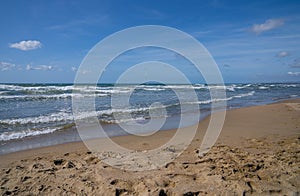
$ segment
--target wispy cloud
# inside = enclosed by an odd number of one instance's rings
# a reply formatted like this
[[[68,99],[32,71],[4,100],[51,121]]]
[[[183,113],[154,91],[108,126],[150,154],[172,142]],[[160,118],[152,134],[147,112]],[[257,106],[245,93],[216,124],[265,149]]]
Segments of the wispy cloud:
[[[282,51],[280,52],[275,56],[280,57],[285,57],[291,55],[286,51]]]
[[[153,10],[149,10],[149,12],[152,16],[157,17],[164,17],[165,15],[165,14],[158,10],[152,9]]]
[[[43,65],[31,66],[33,65],[27,65],[26,68],[27,71],[34,70],[49,71],[53,70],[53,66]]]
[[[289,75],[294,76],[300,76],[300,72],[288,72]]]
[[[209,50],[213,57],[217,60],[224,59],[229,59],[235,58],[236,63],[243,61],[252,61],[258,58],[272,61],[274,60],[274,56],[282,59],[286,56],[290,56],[298,51],[299,45],[298,40],[289,38],[283,39],[277,39],[272,36],[249,36],[249,34],[246,34],[244,29],[244,32],[238,31],[233,32],[222,37],[214,37],[211,39],[204,40],[203,44]],[[219,62],[221,65],[224,64],[236,65],[232,62],[222,61],[224,62]],[[277,48],[281,48],[282,50],[280,53]],[[228,32],[228,30],[223,30],[224,32]]]
[[[37,49],[42,47],[42,45],[40,41],[34,40],[27,40],[25,41],[21,41],[17,43],[9,44],[9,47],[12,48],[13,48],[25,51]]]
[[[300,58],[298,58],[294,60],[289,66],[293,68],[300,68]]]
[[[78,28],[84,26],[98,25],[101,24],[105,23],[109,20],[109,16],[107,15],[104,15],[100,16],[95,16],[82,19],[73,20],[65,23],[53,25],[46,28],[48,29],[51,30],[62,30],[74,28]]]
[[[140,15],[139,16],[144,18],[145,19],[162,19],[166,17],[166,14],[160,10],[154,9],[149,9],[148,7],[146,8],[147,7],[136,6],[135,9],[139,11]]]
[[[0,70],[3,71],[7,71],[11,70],[16,67],[16,65],[12,63],[4,62],[0,62]]]
[[[282,19],[268,19],[270,20],[266,20],[264,23],[260,24],[254,24],[250,30],[255,33],[257,34],[277,28],[283,25],[284,24],[284,20]]]
[[[207,30],[205,31],[196,31],[192,33],[191,34],[196,37],[200,37],[209,35],[215,33],[211,30]]]

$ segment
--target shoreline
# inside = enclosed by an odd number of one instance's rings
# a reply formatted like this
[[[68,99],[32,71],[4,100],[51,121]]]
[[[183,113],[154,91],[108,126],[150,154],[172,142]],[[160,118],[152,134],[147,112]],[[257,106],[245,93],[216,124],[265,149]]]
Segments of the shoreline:
[[[300,175],[299,171],[300,151],[300,99],[292,99],[266,105],[242,108],[227,111],[225,122],[221,134],[216,143],[204,157],[198,157],[197,150],[201,143],[204,131],[210,120],[209,116],[198,124],[198,131],[188,148],[177,158],[163,167],[154,170],[139,172],[122,170],[111,166],[94,156],[85,146],[82,142],[76,142],[16,152],[4,155],[0,155],[1,159],[1,187],[0,191],[4,194],[9,192],[39,194],[96,194],[110,195],[114,194],[145,195],[157,195],[161,192],[171,195],[182,195],[187,193],[208,194],[296,194],[300,192]],[[139,151],[145,151],[163,144],[171,138],[175,130],[160,131],[149,137],[121,136],[112,138],[117,144]]]
[[[86,147],[84,143],[81,139],[76,130],[76,126],[71,128],[73,129],[67,130],[70,133],[64,134],[63,131],[58,133],[58,134],[63,133],[64,137],[69,136],[75,138],[70,140],[74,140],[76,141],[71,141],[64,143],[55,144],[38,147],[31,148],[29,149],[19,150],[12,152],[1,154],[0,153],[0,157],[12,154],[22,154],[24,153],[30,155],[30,153],[35,151],[46,152],[50,152],[52,148],[55,149],[71,149],[69,150],[76,149],[80,149],[76,147],[80,145],[80,148]],[[245,109],[264,106],[280,104],[293,103],[298,103],[300,102],[300,98],[295,98],[297,99],[289,99],[281,100],[276,102],[260,105],[241,107],[239,108],[227,109],[226,112],[227,113],[231,111],[237,111]],[[208,119],[210,119],[211,114],[206,114],[205,116],[201,118],[197,124],[199,126],[202,124],[202,129],[204,129],[203,127],[207,127],[208,121]],[[123,139],[122,138],[126,139],[132,137],[136,137],[132,135],[116,135],[109,138],[114,138],[118,141]],[[172,135],[175,131],[177,129],[169,129],[165,130],[159,130],[159,134],[161,132],[165,132],[167,133],[161,135]],[[30,139],[39,140],[39,137],[43,137],[49,134],[45,134],[45,135],[36,136],[23,139],[25,140]],[[55,139],[57,133],[51,133],[51,134]],[[100,140],[105,138],[96,138]],[[13,142],[21,142],[17,140]],[[222,135],[222,131],[221,130],[221,134],[220,137]]]
[[[0,156],[9,154],[14,153],[35,150],[41,148],[48,148],[54,146],[62,145],[67,144],[78,143],[76,142],[82,143],[82,140],[79,135],[76,129],[76,125],[69,127],[71,128],[56,131],[48,134],[44,134],[17,139],[5,141],[1,141],[2,146],[7,145],[5,148],[12,148],[16,149],[9,152],[1,150]],[[230,111],[235,110],[252,107],[257,107],[261,106],[274,104],[288,102],[297,102],[300,98],[290,98],[272,102],[273,103],[264,103],[256,105],[242,107],[228,108],[227,107],[226,112]],[[122,130],[114,124],[112,127],[107,127],[106,123],[101,126],[105,126],[109,131],[116,132],[120,132]],[[205,119],[210,117],[211,113],[202,113],[198,123],[199,124]],[[177,117],[173,117],[173,121],[171,117],[171,119],[166,127],[172,127],[174,123],[174,119],[179,118]],[[127,136],[131,135],[122,135],[124,134],[118,135],[108,136],[112,138]],[[176,129],[174,128],[167,129],[163,129],[158,131],[171,131]],[[194,126],[193,124],[189,126]]]
[[[5,156],[15,155],[15,153],[18,157],[18,154],[26,154],[30,155],[31,153],[34,154],[39,154],[35,152],[51,152],[52,148],[57,150],[60,151],[59,149],[65,149],[71,151],[75,151],[82,148],[86,148],[83,141],[71,141],[73,142],[69,142],[60,144],[45,146],[30,149],[22,150],[14,152],[3,154],[0,155],[0,157]],[[227,114],[228,116],[228,112],[235,111],[239,112],[238,111],[246,109],[252,109],[258,107],[265,106],[269,106],[278,104],[295,103],[299,103],[300,99],[292,99],[288,100],[284,100],[277,102],[269,104],[263,105],[254,106],[239,108],[227,110]],[[204,128],[203,127],[207,127],[208,122],[210,118],[210,115],[207,115],[207,116],[200,121],[199,120],[198,126],[202,126],[202,130]],[[114,140],[120,141],[132,138],[136,137],[135,136],[129,135],[124,135],[120,136],[115,136],[111,137],[116,139]],[[161,130],[157,133],[159,133],[162,135],[172,135],[175,131],[175,129],[170,129],[168,130]],[[221,130],[221,135],[219,136],[222,136],[222,132]],[[101,139],[103,138],[99,138],[97,139]],[[226,138],[222,138],[223,140]],[[225,118],[228,119],[228,117]]]

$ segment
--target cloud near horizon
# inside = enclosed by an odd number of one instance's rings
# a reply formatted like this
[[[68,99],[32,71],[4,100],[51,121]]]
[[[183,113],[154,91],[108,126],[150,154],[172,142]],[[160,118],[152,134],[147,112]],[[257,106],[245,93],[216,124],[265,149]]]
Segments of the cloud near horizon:
[[[16,65],[12,63],[4,62],[0,62],[0,70],[3,71],[7,71],[11,70],[16,67]]]
[[[269,19],[264,22],[265,23],[259,24],[254,24],[251,29],[251,31],[257,34],[277,28],[280,26],[282,26],[284,24],[284,20],[282,19]]]
[[[282,51],[280,52],[275,56],[280,57],[284,57],[289,56],[289,53],[286,51]]]
[[[0,62],[0,71],[9,71],[16,70],[20,71],[24,70],[29,71],[33,70],[46,71],[52,71],[57,70],[55,67],[47,65],[39,65],[35,66],[28,64],[28,65],[24,67],[21,65],[17,65],[13,63],[5,62],[1,61],[3,62]]]
[[[288,72],[289,75],[294,76],[300,76],[300,72]]]
[[[13,48],[25,51],[37,49],[42,47],[42,45],[40,41],[34,40],[27,40],[25,41],[21,41],[17,43],[9,44],[9,47],[12,48]]]
[[[26,67],[26,69],[27,71],[34,70],[48,71],[53,70],[53,67],[52,66],[44,65],[33,66],[28,64]]]

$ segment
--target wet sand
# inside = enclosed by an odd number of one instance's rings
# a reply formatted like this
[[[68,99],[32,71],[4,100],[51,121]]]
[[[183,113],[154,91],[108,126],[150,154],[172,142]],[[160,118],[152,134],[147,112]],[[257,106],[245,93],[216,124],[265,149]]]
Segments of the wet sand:
[[[228,111],[221,134],[213,148],[204,156],[198,157],[198,150],[209,122],[210,116],[199,123],[197,133],[189,147],[176,159],[160,168],[148,171],[128,171],[113,167],[100,160],[81,142],[76,142],[1,155],[1,175],[0,186],[1,194],[38,195],[36,194],[59,195],[63,194],[72,195],[76,194],[89,195],[196,195],[213,194],[222,195],[226,194],[233,195],[261,194],[290,195],[300,194],[300,99],[290,100],[274,104],[244,108]],[[171,139],[176,130],[162,131],[148,137],[125,136],[115,137],[112,140],[122,146],[134,149],[140,152],[146,152],[163,144]],[[136,160],[140,162],[144,160]]]

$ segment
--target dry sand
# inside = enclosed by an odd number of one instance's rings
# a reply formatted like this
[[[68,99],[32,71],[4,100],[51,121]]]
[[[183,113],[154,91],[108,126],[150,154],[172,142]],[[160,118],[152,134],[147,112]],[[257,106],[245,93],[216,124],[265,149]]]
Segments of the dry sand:
[[[214,147],[204,157],[198,157],[197,151],[202,140],[203,134],[209,122],[209,117],[199,123],[198,131],[191,145],[177,159],[158,169],[143,172],[121,170],[110,166],[97,158],[80,142],[66,144],[13,153],[1,156],[1,173],[0,190],[2,195],[63,195],[187,195],[244,195],[248,194],[300,195],[300,99],[262,106],[257,106],[233,110],[227,112],[225,123],[220,136]],[[152,149],[168,141],[176,130],[159,132],[149,137],[141,137],[125,136],[112,138],[120,145],[141,151]]]

